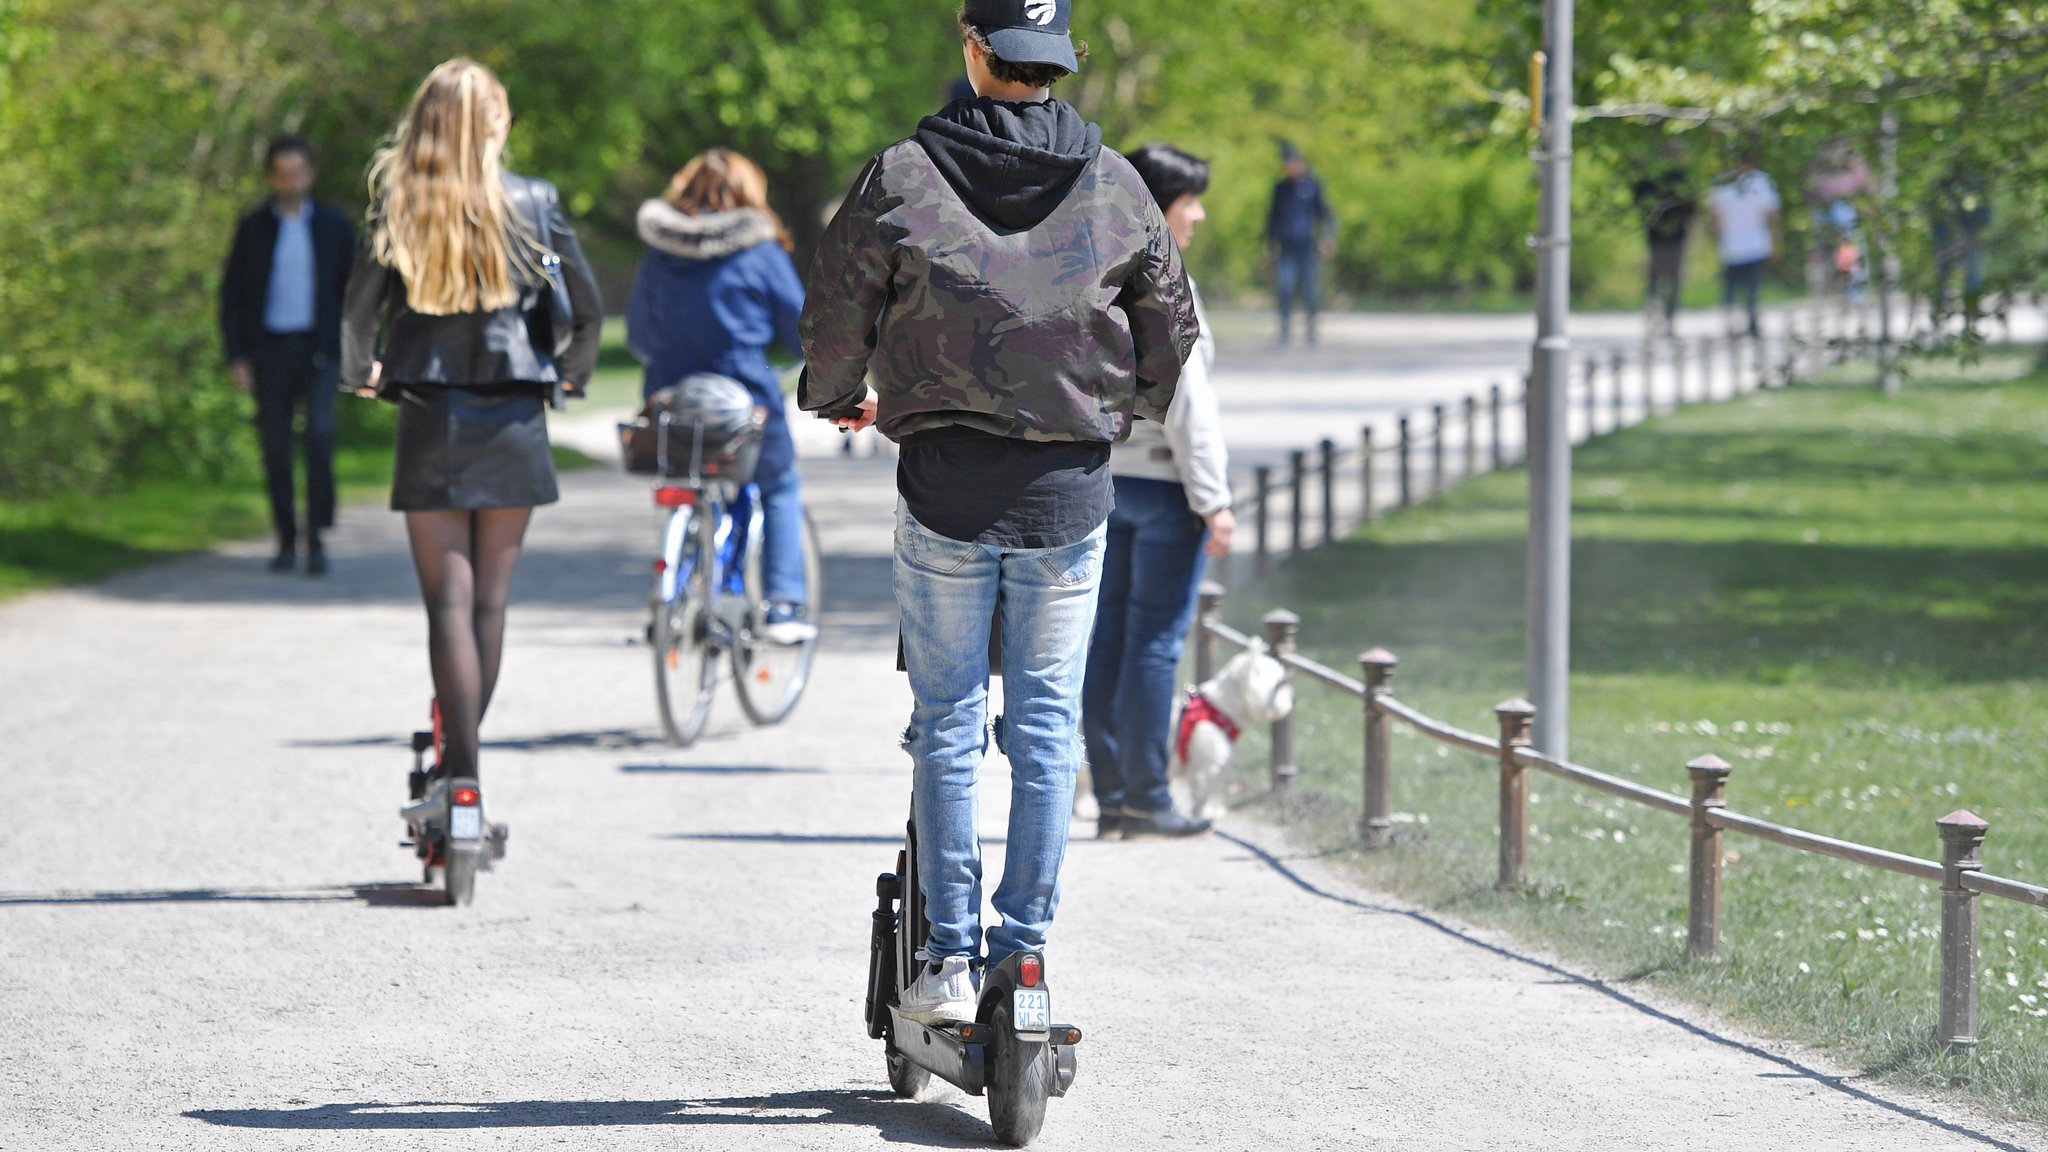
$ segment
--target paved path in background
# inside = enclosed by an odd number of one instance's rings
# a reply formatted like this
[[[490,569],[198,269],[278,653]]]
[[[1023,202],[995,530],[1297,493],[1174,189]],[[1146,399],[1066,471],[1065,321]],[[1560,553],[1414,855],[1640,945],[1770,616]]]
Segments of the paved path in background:
[[[686,753],[657,740],[641,614],[652,520],[642,485],[599,468],[565,477],[563,504],[539,514],[517,588],[504,681],[486,729],[485,776],[494,816],[512,823],[511,855],[467,910],[431,907],[397,841],[405,742],[428,696],[422,622],[395,515],[351,507],[332,542],[336,571],[323,583],[267,575],[255,542],[0,608],[0,1149],[529,1148],[873,1149],[884,1146],[981,1147],[990,1139],[982,1103],[941,1087],[916,1103],[892,1101],[860,1019],[873,875],[891,865],[910,775],[896,743],[909,696],[890,666],[896,613],[888,591],[889,462],[827,455],[805,461],[831,580],[817,684],[789,725],[755,731],[724,700],[708,737]],[[1506,940],[1409,911],[1288,850],[1275,830],[1233,819],[1224,835],[1187,843],[1097,843],[1078,825],[1050,965],[1064,1016],[1088,1030],[1073,1095],[1052,1105],[1044,1149],[1532,1148],[1929,1150],[2048,1147],[2048,1141],[1897,1095],[1531,956]],[[1006,803],[999,760],[985,770],[984,832],[999,839]],[[601,443],[602,415],[563,432]]]

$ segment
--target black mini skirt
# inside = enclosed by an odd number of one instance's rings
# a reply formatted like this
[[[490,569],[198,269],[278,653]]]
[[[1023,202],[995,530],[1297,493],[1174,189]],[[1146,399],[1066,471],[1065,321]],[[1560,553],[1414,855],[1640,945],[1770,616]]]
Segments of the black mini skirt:
[[[400,390],[400,408],[396,436],[396,459],[391,508],[401,512],[469,509],[532,507],[554,503],[559,497],[542,396],[538,389],[510,388],[475,389],[466,387],[406,384]]]

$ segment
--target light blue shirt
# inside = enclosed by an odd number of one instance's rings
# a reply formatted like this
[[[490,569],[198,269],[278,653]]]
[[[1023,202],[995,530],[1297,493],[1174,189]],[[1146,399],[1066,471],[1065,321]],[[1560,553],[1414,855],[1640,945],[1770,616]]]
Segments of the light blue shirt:
[[[266,331],[282,334],[311,332],[315,327],[315,258],[311,227],[314,208],[311,199],[306,199],[295,215],[288,215],[273,202],[272,210],[279,220],[279,230],[274,253],[263,322]]]

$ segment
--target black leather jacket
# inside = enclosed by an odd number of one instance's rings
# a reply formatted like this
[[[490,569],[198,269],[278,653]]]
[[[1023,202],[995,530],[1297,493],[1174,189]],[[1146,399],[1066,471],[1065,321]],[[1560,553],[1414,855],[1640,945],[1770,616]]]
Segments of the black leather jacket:
[[[345,294],[342,321],[342,386],[355,389],[367,384],[372,363],[381,360],[384,385],[429,384],[487,388],[515,384],[580,387],[587,382],[598,357],[603,311],[597,285],[563,210],[557,188],[545,181],[506,172],[503,180],[512,206],[558,254],[574,317],[570,345],[558,360],[549,348],[535,348],[526,317],[534,308],[547,309],[538,283],[527,288],[517,303],[492,311],[435,316],[411,310],[402,277],[373,258],[368,228]]]

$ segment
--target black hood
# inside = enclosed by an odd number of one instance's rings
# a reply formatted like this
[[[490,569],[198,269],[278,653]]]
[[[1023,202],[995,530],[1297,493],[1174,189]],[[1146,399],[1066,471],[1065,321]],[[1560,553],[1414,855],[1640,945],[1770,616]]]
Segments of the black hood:
[[[955,101],[920,123],[915,137],[960,196],[984,219],[1005,230],[1022,231],[1037,226],[1063,202],[1076,179],[1102,148],[1100,128],[1085,121],[1073,107],[1059,100],[1020,104],[978,97]]]

